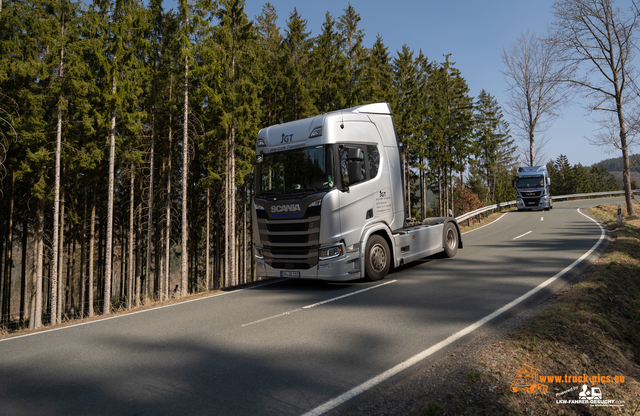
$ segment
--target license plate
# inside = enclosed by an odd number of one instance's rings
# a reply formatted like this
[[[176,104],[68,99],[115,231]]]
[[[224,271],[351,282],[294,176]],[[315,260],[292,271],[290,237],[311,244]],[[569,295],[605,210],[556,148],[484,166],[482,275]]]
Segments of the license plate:
[[[286,278],[299,278],[300,276],[300,272],[298,271],[281,271],[280,273],[281,277]]]

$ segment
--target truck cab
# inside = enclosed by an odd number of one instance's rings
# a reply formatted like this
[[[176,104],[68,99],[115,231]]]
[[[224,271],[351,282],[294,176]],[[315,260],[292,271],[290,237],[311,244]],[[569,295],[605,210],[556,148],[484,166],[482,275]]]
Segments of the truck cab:
[[[255,192],[253,203],[253,237],[258,276],[331,280],[353,280],[366,277],[376,280],[384,277],[390,269],[418,256],[424,257],[444,250],[447,241],[443,235],[445,223],[449,223],[449,254],[453,254],[462,244],[457,223],[449,218],[436,219],[413,230],[405,224],[405,214],[399,145],[390,106],[386,103],[377,103],[342,110],[264,128],[258,134],[256,145]],[[431,232],[419,231],[431,227]]]
[[[553,206],[550,190],[551,181],[548,174],[546,166],[533,166],[531,167],[519,167],[514,183],[516,190],[516,206],[519,211],[526,210],[551,210]]]

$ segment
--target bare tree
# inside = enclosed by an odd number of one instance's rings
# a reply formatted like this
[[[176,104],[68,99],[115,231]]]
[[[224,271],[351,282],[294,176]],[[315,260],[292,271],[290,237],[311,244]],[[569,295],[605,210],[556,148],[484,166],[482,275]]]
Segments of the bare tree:
[[[637,109],[631,89],[636,73],[632,63],[635,54],[633,33],[638,24],[638,14],[633,12],[628,16],[619,9],[613,7],[612,0],[563,0],[554,4],[555,20],[551,39],[572,71],[569,82],[576,87],[590,100],[587,109],[604,115],[596,118],[603,127],[596,139],[601,145],[612,146],[622,151],[623,161],[623,181],[628,215],[635,215],[632,200],[628,151],[632,138],[627,123],[630,114]]]
[[[566,84],[562,82],[564,78],[564,72],[551,45],[544,42],[534,34],[524,33],[507,49],[503,48],[501,56],[506,69],[502,72],[508,85],[509,100],[506,111],[514,120],[513,126],[515,134],[520,136],[528,145],[524,152],[531,167],[540,160],[541,151],[548,140],[542,140],[535,146],[536,134],[540,134],[547,130],[559,115],[562,107],[569,99],[569,89]]]

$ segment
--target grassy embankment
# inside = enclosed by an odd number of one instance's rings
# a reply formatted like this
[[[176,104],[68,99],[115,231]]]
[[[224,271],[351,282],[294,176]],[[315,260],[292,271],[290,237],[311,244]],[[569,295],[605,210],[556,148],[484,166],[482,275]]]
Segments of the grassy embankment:
[[[580,279],[557,294],[553,303],[524,328],[484,349],[475,356],[476,364],[465,369],[467,377],[459,383],[479,394],[473,394],[471,398],[454,394],[457,386],[449,386],[450,391],[443,398],[424,400],[412,414],[423,416],[439,414],[479,414],[498,413],[510,415],[532,414],[595,415],[620,414],[640,416],[640,218],[623,218],[622,227],[617,227],[617,205],[591,207],[589,212],[607,225],[613,240],[612,246]],[[548,393],[511,392],[510,388],[517,370],[526,364],[536,367],[541,375],[568,376],[624,376],[624,383],[587,382],[588,390],[592,387],[600,388],[603,400],[613,400],[625,406],[593,406],[589,404],[571,404],[557,403],[559,399],[577,400],[584,383],[577,381],[547,382]],[[636,213],[640,213],[640,203],[635,203]]]

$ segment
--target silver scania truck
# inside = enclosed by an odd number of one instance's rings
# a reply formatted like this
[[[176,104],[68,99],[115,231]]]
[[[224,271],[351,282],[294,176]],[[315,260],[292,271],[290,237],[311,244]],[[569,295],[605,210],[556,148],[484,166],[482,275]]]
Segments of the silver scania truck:
[[[404,191],[399,144],[390,107],[386,102],[359,106],[260,129],[256,144],[255,191],[252,208],[254,245],[258,276],[343,281],[364,278],[374,280],[383,279],[391,268],[441,252],[452,258],[462,245],[459,227],[453,217],[430,218],[416,225],[405,221]]]
[[[546,166],[533,166],[531,167],[519,167],[514,183],[517,195],[516,204],[518,210],[549,210],[553,208],[552,200],[550,190],[551,181],[548,174]]]

